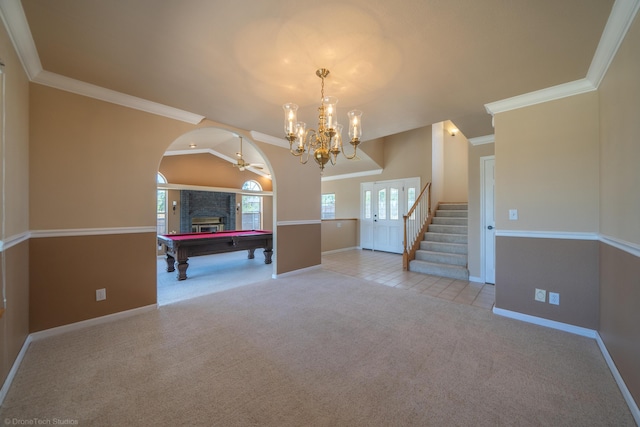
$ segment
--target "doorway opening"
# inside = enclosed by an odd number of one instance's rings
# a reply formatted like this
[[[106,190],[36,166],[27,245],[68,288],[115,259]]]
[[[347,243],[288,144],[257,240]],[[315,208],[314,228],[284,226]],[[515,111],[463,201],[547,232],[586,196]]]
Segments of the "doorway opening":
[[[242,232],[251,221],[249,230],[261,230],[264,226],[271,232],[274,217],[273,186],[266,159],[250,142],[243,146],[243,157],[253,165],[266,166],[237,168],[238,134],[219,128],[201,128],[185,134],[175,140],[167,149],[158,167],[157,216],[158,233],[171,235],[191,233],[201,234]],[[196,255],[190,255],[187,261],[186,279],[178,281],[178,269],[172,259],[166,257],[165,246],[159,246],[157,262],[157,305],[164,305],[264,280],[271,279],[275,270],[275,262],[267,264],[261,247],[253,251],[243,250],[211,254],[205,250]],[[173,268],[168,267],[167,258]]]

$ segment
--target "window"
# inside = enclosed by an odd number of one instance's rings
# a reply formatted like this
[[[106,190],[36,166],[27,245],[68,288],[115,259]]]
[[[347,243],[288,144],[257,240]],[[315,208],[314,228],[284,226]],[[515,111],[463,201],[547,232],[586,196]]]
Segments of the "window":
[[[390,188],[390,219],[393,220],[398,220],[399,218],[399,189],[395,188]]]
[[[167,190],[163,189],[157,189],[157,234],[167,234]],[[166,184],[167,182],[166,178],[160,173],[157,173],[157,184]]]
[[[260,230],[262,227],[261,223],[262,219],[262,197],[260,196],[242,195],[242,230]],[[253,180],[245,182],[242,187],[243,190],[248,191],[262,191],[260,184]]]
[[[371,191],[366,189],[365,194],[365,198],[364,205],[365,213],[364,217],[367,219],[370,219],[372,214],[371,195]]]
[[[386,189],[382,189],[378,191],[378,217],[381,221],[386,219]]]
[[[334,192],[329,194],[322,194],[321,207],[321,219],[335,219],[335,196]]]

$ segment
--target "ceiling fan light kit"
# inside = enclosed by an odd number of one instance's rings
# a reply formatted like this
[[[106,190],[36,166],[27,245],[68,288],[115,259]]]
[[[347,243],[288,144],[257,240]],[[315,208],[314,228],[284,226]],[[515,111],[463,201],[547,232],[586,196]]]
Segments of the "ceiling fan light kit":
[[[243,157],[242,148],[242,140],[243,140],[242,136],[238,135],[240,139],[240,151],[236,153],[238,159],[236,163],[232,166],[237,167],[240,171],[244,171],[248,168],[261,169],[263,169],[262,164],[246,162]]]
[[[323,173],[326,164],[330,162],[334,166],[337,161],[337,155],[341,152],[348,159],[355,159],[362,134],[361,111],[353,110],[348,112],[350,143],[353,147],[353,154],[347,155],[344,151],[341,132],[342,133],[343,126],[337,122],[337,98],[324,95],[324,80],[330,73],[328,69],[323,68],[316,70],[316,75],[322,80],[321,89],[321,104],[318,110],[319,114],[318,129],[306,129],[306,123],[297,121],[298,104],[288,103],[283,105],[285,116],[284,126],[286,138],[289,142],[291,154],[299,158],[301,164],[306,164],[311,154]]]

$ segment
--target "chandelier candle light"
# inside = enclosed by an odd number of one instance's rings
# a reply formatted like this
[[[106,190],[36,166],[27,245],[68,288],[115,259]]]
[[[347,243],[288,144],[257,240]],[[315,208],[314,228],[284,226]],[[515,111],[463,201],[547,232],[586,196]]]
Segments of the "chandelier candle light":
[[[350,142],[354,150],[352,155],[346,155],[342,142],[342,125],[337,123],[337,112],[336,105],[338,101],[334,96],[324,96],[324,80],[329,74],[329,70],[322,68],[316,71],[316,75],[322,80],[321,93],[321,104],[318,110],[319,114],[318,129],[306,129],[306,123],[297,121],[298,105],[291,103],[283,105],[285,116],[284,126],[286,137],[290,144],[290,153],[300,158],[300,163],[306,164],[311,154],[320,167],[322,173],[327,162],[331,161],[332,166],[336,164],[337,156],[340,151],[348,160],[356,157],[357,147],[360,143],[360,138],[362,134],[361,111],[353,110],[348,113]]]

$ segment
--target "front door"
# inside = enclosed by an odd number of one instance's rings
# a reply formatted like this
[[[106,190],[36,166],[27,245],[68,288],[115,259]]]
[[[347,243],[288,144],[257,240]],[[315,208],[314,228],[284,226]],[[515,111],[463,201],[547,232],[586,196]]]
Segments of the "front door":
[[[361,184],[361,248],[397,253],[403,253],[403,215],[408,212],[408,198],[415,194],[416,188],[419,188],[419,178],[412,179],[365,183]]]

